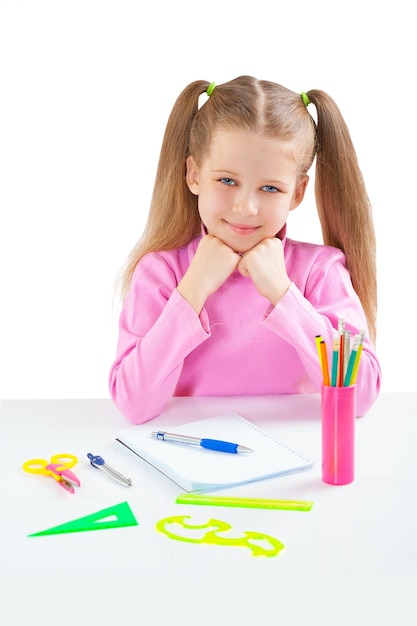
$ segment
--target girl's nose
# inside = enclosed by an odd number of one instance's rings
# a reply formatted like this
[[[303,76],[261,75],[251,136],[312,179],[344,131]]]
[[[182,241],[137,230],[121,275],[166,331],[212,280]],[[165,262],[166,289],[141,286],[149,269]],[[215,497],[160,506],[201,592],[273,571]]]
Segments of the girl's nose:
[[[257,204],[253,196],[249,195],[242,195],[235,198],[235,201],[233,205],[232,210],[236,213],[247,216],[257,215],[259,211]]]

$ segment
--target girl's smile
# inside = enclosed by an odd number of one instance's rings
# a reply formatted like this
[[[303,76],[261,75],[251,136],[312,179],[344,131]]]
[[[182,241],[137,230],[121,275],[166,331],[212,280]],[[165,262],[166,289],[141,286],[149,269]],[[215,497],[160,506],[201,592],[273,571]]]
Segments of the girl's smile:
[[[252,226],[248,225],[231,223],[224,220],[225,224],[227,224],[232,231],[238,235],[245,237],[254,234],[260,227],[256,226]]]

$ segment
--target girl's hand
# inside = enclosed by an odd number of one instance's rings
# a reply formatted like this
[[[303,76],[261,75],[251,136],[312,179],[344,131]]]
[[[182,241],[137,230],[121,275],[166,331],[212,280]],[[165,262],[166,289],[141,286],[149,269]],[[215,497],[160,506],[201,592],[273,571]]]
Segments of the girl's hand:
[[[270,301],[274,307],[283,296],[284,296],[290,286],[291,282],[287,274],[282,243],[278,237],[265,239],[243,255],[238,265],[238,269],[243,276],[250,277],[259,293]]]
[[[212,235],[206,235],[201,240],[194,256],[187,271],[178,285],[177,289],[184,299],[188,301],[195,311],[199,315],[204,304],[208,296],[219,288],[236,268],[240,260],[239,254],[235,252],[221,240]]]

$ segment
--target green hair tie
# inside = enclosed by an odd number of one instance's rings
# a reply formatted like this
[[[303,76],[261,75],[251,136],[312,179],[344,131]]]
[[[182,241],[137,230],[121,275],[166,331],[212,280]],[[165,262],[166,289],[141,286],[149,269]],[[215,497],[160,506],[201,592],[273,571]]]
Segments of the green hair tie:
[[[208,87],[206,91],[207,95],[210,97],[212,94],[216,86],[216,85],[213,81]]]
[[[310,103],[310,101],[306,92],[302,92],[301,95],[301,97],[305,106],[306,106],[307,108]]]

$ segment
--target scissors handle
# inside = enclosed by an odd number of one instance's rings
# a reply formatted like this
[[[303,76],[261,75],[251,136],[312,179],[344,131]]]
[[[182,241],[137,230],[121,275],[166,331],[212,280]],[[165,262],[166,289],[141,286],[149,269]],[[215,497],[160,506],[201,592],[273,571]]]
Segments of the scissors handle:
[[[50,473],[45,469],[48,463],[45,459],[32,459],[23,463],[22,467],[24,471],[29,473],[40,474],[45,474]]]
[[[53,464],[63,465],[67,468],[71,468],[75,466],[78,462],[78,458],[74,455],[70,454],[57,454],[53,456],[52,455],[50,463]]]
[[[74,466],[78,461],[76,456],[69,454],[57,454],[52,456],[50,462],[49,462],[44,459],[32,459],[25,462],[22,467],[25,472],[46,475],[51,473],[58,481],[60,477],[55,475],[53,470],[60,466],[64,469],[68,469]],[[56,467],[49,467],[54,466]]]

